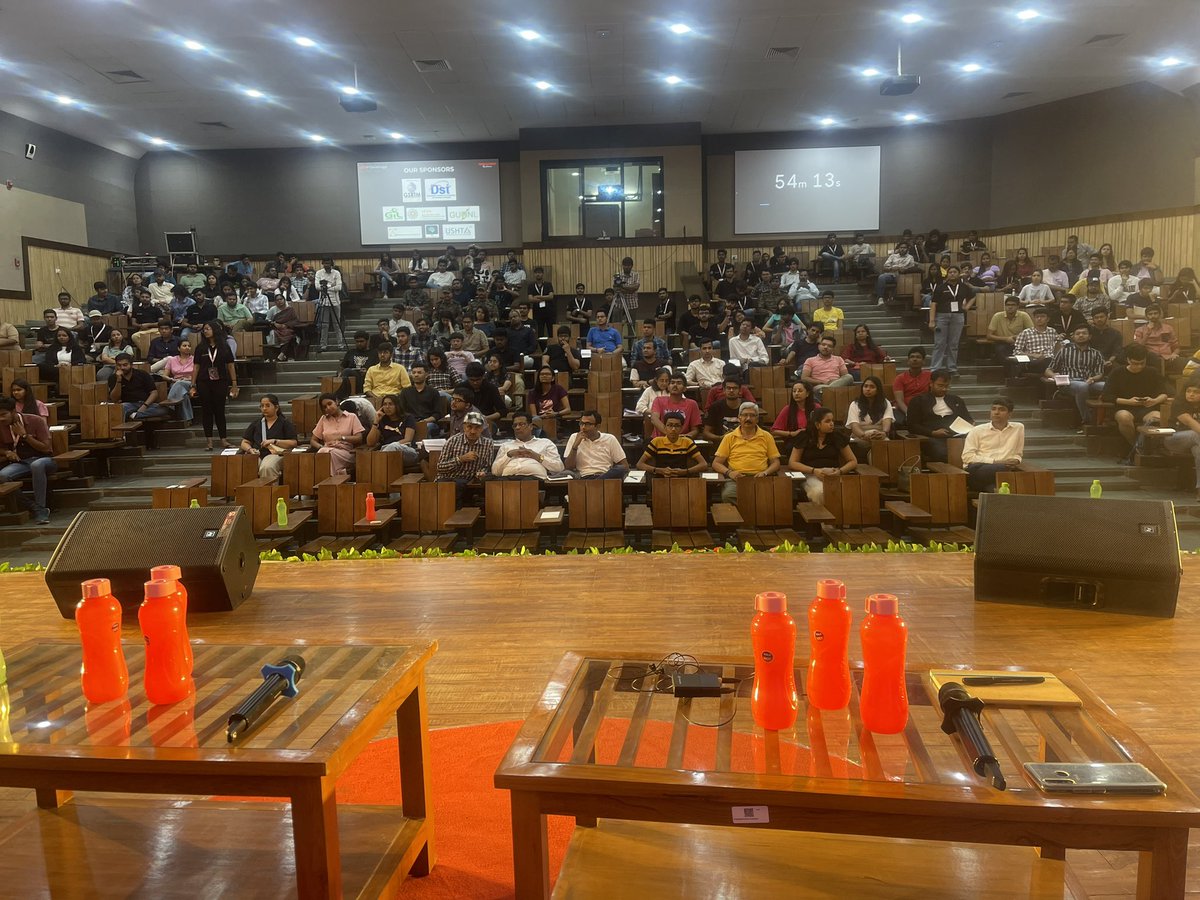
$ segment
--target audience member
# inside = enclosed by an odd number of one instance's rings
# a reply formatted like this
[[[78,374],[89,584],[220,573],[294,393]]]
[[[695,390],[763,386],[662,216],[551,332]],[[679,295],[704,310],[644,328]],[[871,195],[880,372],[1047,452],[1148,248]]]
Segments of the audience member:
[[[738,491],[738,480],[748,477],[767,477],[775,474],[780,468],[780,454],[774,438],[758,425],[759,408],[755,403],[742,403],[739,410],[739,427],[728,433],[722,438],[713,459],[712,469],[728,479],[722,487],[721,498],[723,502],[736,503]]]
[[[907,420],[908,406],[914,398],[928,391],[931,377],[930,371],[924,368],[926,357],[924,347],[916,346],[909,349],[906,357],[908,369],[898,374],[893,381],[893,402],[896,425],[903,425]]]
[[[1014,405],[1009,397],[999,396],[992,401],[989,423],[973,426],[966,434],[961,460],[967,471],[968,489],[979,492],[990,492],[996,490],[996,473],[1016,469],[1022,462],[1024,447],[1024,424],[1010,420]]]
[[[262,478],[267,478],[276,484],[282,476],[284,456],[298,445],[297,433],[292,423],[281,414],[279,397],[274,394],[265,394],[259,399],[260,418],[250,423],[243,434],[239,449],[244,453],[257,453],[259,457],[258,475]]]
[[[1054,294],[1050,286],[1043,283],[1043,274],[1041,270],[1034,269],[1030,275],[1030,281],[1021,288],[1018,295],[1022,305],[1028,307],[1045,306],[1053,302]]]
[[[710,405],[705,412],[705,423],[702,430],[704,438],[715,443],[720,442],[725,435],[739,427],[742,402],[741,395],[742,382],[736,377],[725,379],[721,398]]]
[[[569,321],[573,322],[582,328],[590,328],[594,314],[591,302],[586,293],[586,285],[582,283],[576,283],[574,296],[568,301],[566,314]]]
[[[195,368],[194,395],[200,400],[202,426],[206,441],[206,449],[213,450],[213,431],[214,423],[223,448],[228,446],[225,409],[227,397],[237,398],[239,391],[234,358],[227,345],[222,327],[217,321],[207,321],[200,327],[196,353],[197,360]]]
[[[830,266],[834,285],[840,282],[840,278],[845,252],[835,233],[829,233],[819,251],[819,257]]]
[[[860,324],[854,327],[853,341],[847,345],[844,358],[848,367],[857,379],[857,374],[863,364],[882,364],[888,359],[885,350],[876,344],[871,334],[869,326],[865,324]]]
[[[312,430],[310,444],[320,453],[329,454],[331,475],[349,474],[354,468],[354,449],[363,443],[365,429],[358,415],[340,408],[336,397],[330,393],[322,393],[318,401],[321,414]]]
[[[810,388],[819,402],[825,387],[835,387],[853,384],[853,379],[844,360],[839,356],[834,356],[833,351],[836,341],[832,335],[826,334],[820,338],[818,355],[806,360],[801,371],[801,378]]]
[[[39,373],[42,381],[58,383],[57,370],[61,367],[68,367],[76,365],[84,365],[87,360],[82,348],[77,344],[74,333],[65,327],[59,327],[55,332],[55,342],[45,355],[43,364],[39,366]]]
[[[793,439],[803,432],[813,412],[818,405],[808,388],[802,381],[797,381],[791,386],[789,401],[780,411],[770,430],[773,436],[778,438]]]
[[[377,351],[372,351],[369,346],[369,337],[365,331],[356,331],[353,340],[355,345],[346,351],[339,365],[339,374],[342,380],[340,389],[336,393],[339,401],[353,394],[362,394],[365,374],[373,360],[378,358]]]
[[[426,365],[423,361],[415,364],[409,371],[411,383],[399,392],[400,409],[404,414],[413,416],[419,422],[425,423],[428,437],[437,438],[442,435],[438,420],[446,406],[443,396],[436,390],[427,384],[427,372]],[[462,407],[463,412],[470,408],[475,397],[468,387],[465,391],[471,395],[466,398]],[[451,394],[451,404],[456,393],[463,397],[461,387]]]
[[[1192,380],[1185,384],[1182,391],[1176,396],[1171,409],[1169,425],[1176,429],[1174,434],[1167,435],[1163,445],[1169,454],[1180,456],[1192,455],[1195,461],[1195,484],[1197,500],[1200,500],[1200,381]]]
[[[1121,333],[1109,326],[1109,312],[1105,309],[1097,309],[1093,314],[1090,329],[1091,336],[1090,345],[1097,350],[1101,352],[1105,359],[1107,368],[1112,365],[1116,357],[1123,347],[1123,339]]]
[[[826,291],[821,294],[821,306],[812,312],[812,319],[815,324],[821,324],[826,332],[836,332],[840,330],[845,319],[844,311],[834,305],[835,295],[830,291]]]
[[[1049,314],[1044,307],[1036,307],[1031,310],[1033,322],[1033,327],[1020,332],[1014,340],[1013,349],[1013,357],[1028,357],[1028,362],[1016,358],[1017,371],[1021,373],[1036,373],[1040,375],[1044,370],[1046,362],[1053,357],[1061,342],[1062,336],[1054,329],[1048,327]]]
[[[960,419],[968,425],[975,424],[965,403],[959,396],[948,393],[952,378],[947,370],[935,370],[931,375],[929,391],[916,397],[908,404],[907,427],[910,432],[922,438],[922,453],[926,461],[946,462],[948,458],[947,440],[965,432],[966,428],[956,429],[952,427]]]
[[[651,405],[649,416],[656,437],[666,434],[662,419],[663,414],[672,410],[680,411],[684,418],[683,434],[690,438],[694,438],[700,430],[702,419],[700,410],[696,402],[690,398],[684,396],[685,380],[683,373],[675,372],[669,376],[667,396],[656,398]]]
[[[845,424],[850,429],[852,438],[862,441],[886,440],[890,437],[894,421],[893,405],[886,398],[881,379],[875,376],[869,376],[863,380],[859,397],[849,405]]]
[[[1134,341],[1161,358],[1165,373],[1169,375],[1179,375],[1187,362],[1178,354],[1179,343],[1173,327],[1164,321],[1162,307],[1155,302],[1146,307],[1148,323],[1140,326],[1134,331]]]
[[[515,438],[498,445],[491,471],[495,477],[507,479],[533,479],[546,480],[549,476],[563,471],[564,465],[555,443],[547,438],[534,436],[531,416],[523,411],[516,411],[511,418]]]
[[[50,523],[50,512],[48,506],[48,477],[58,469],[53,457],[49,430],[45,419],[33,414],[16,412],[16,401],[11,397],[0,397],[0,452],[3,456],[4,464],[0,471],[0,482],[9,482],[31,477],[34,496],[32,525],[45,525]]]
[[[35,397],[33,390],[29,382],[23,378],[15,378],[10,382],[9,393],[15,403],[15,411],[19,413],[28,413],[49,420],[50,411],[48,406],[43,402]]]
[[[1117,305],[1124,305],[1127,298],[1131,295],[1137,293],[1139,280],[1137,276],[1132,274],[1132,262],[1128,260],[1122,260],[1118,265],[1118,273],[1108,280],[1107,287],[1107,293],[1111,301]]]
[[[810,416],[806,428],[793,440],[788,463],[789,470],[805,474],[804,489],[809,502],[820,504],[824,498],[824,478],[841,475],[855,470],[859,464],[846,439],[837,429],[832,409],[817,408]]]
[[[668,387],[672,370],[668,367],[663,367],[656,372],[652,379],[650,384],[645,387],[635,406],[635,411],[645,417],[649,415],[651,406],[654,400],[661,396],[667,396],[669,392]]]
[[[109,341],[98,353],[96,361],[100,367],[96,377],[97,381],[107,382],[116,369],[116,359],[123,354],[129,356],[132,361],[135,354],[134,347],[127,342],[124,334],[120,329],[112,328],[109,334]]]
[[[636,467],[650,474],[670,477],[696,475],[709,467],[692,438],[682,435],[685,415],[677,410],[669,410],[662,415],[665,434],[651,438]]]
[[[1115,419],[1119,432],[1129,446],[1129,450],[1121,462],[1126,465],[1132,464],[1138,436],[1137,428],[1141,425],[1156,425],[1160,418],[1158,407],[1168,398],[1168,390],[1163,377],[1159,372],[1147,365],[1147,350],[1144,346],[1136,344],[1125,349],[1125,364],[1114,367],[1107,377],[1102,395],[1103,400],[1116,406]]]
[[[861,233],[856,233],[852,243],[847,251],[847,261],[851,271],[856,273],[859,277],[872,275],[874,271],[874,261],[875,253],[871,244],[866,241],[865,236]]]
[[[1071,342],[1066,344],[1057,351],[1043,375],[1049,383],[1065,389],[1072,395],[1078,410],[1082,427],[1091,424],[1093,419],[1088,402],[1090,397],[1101,394],[1105,386],[1104,377],[1105,358],[1102,353],[1090,346],[1091,333],[1088,325],[1079,324],[1071,335]]]
[[[724,376],[724,362],[714,354],[713,342],[705,339],[700,345],[700,357],[692,361],[687,367],[685,373],[686,381],[689,386],[696,386],[705,391],[722,381]]]
[[[804,364],[809,359],[818,355],[820,340],[824,330],[823,325],[812,323],[805,326],[805,330],[794,332],[794,339],[785,360],[785,366],[799,377]]]
[[[1033,321],[1029,314],[1020,308],[1019,298],[1013,295],[1006,295],[1004,302],[1004,309],[994,314],[990,321],[987,332],[987,340],[993,344],[996,358],[1002,361],[1012,355],[1016,337],[1025,329],[1034,327]]]
[[[535,386],[528,391],[526,398],[526,408],[530,415],[538,419],[559,418],[570,411],[568,392],[555,379],[555,373],[550,366],[542,366],[538,371]]]
[[[380,399],[379,414],[367,433],[365,443],[369,449],[377,449],[382,452],[399,452],[402,458],[402,468],[416,467],[419,463],[420,455],[415,443],[416,419],[413,415],[404,413],[398,395],[390,394]]]
[[[568,438],[564,452],[566,469],[574,472],[582,479],[622,479],[628,471],[628,459],[619,439],[610,433],[600,431],[598,427],[604,421],[597,410],[584,410],[580,417],[579,431]]]
[[[1058,332],[1067,341],[1077,328],[1088,324],[1084,315],[1075,309],[1073,297],[1069,294],[1064,293],[1058,299],[1057,307],[1051,314],[1048,321],[1049,326]]]
[[[113,373],[106,378],[109,401],[122,405],[125,419],[138,419],[163,416],[168,411],[156,402],[158,397],[158,388],[153,378],[149,373],[133,369],[133,359],[131,354],[122,352],[114,358]]]
[[[737,336],[729,339],[729,354],[731,361],[736,361],[744,367],[770,365],[770,356],[761,337],[753,333],[754,325],[749,319],[745,319],[741,322]]]
[[[596,324],[589,329],[586,338],[587,347],[594,352],[609,353],[620,352],[622,345],[622,337],[619,331],[608,324],[608,313],[602,309],[596,312]]]
[[[408,388],[412,382],[409,374],[405,367],[393,362],[393,350],[389,344],[381,344],[377,351],[378,362],[366,369],[361,390],[373,403],[388,395],[399,395],[403,389]]]
[[[58,294],[57,298],[59,305],[56,311],[56,323],[57,327],[73,331],[79,330],[88,324],[86,312],[78,307],[72,305],[72,297],[69,292],[63,291]]]
[[[474,396],[473,401],[476,407],[483,415],[489,428],[501,418],[508,410],[497,386],[486,379],[486,372],[483,365],[476,363],[468,364],[466,372],[467,382]]]
[[[885,260],[881,274],[877,277],[874,291],[870,299],[877,305],[882,306],[885,302],[885,294],[888,289],[896,286],[899,274],[910,272],[917,269],[917,264],[906,243],[900,242],[891,254]]]

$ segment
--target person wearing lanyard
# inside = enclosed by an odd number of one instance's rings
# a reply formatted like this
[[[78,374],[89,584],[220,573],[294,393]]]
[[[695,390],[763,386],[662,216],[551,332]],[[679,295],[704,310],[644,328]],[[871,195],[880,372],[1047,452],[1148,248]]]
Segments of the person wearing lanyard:
[[[575,294],[568,303],[567,316],[568,320],[586,328],[591,328],[593,313],[591,301],[586,295],[586,285],[578,282],[575,286]]]
[[[202,425],[206,440],[206,449],[213,450],[213,431],[214,421],[223,447],[228,448],[225,408],[227,397],[237,398],[239,390],[233,356],[226,343],[224,330],[218,321],[208,321],[201,326],[195,369],[195,392],[201,403]]]
[[[933,370],[947,369],[952,375],[957,375],[957,362],[959,345],[964,328],[966,312],[975,305],[975,294],[971,287],[960,282],[960,268],[952,264],[947,270],[945,278],[932,294],[929,316],[929,327],[935,331],[935,342],[932,366]]]
[[[544,269],[540,266],[533,269],[534,279],[528,286],[528,294],[534,307],[533,317],[538,336],[552,337],[555,321],[555,298],[553,284],[544,281]]]

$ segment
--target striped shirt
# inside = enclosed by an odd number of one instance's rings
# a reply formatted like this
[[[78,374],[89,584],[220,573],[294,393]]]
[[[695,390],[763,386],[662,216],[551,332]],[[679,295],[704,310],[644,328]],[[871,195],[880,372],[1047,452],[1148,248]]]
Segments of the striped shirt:
[[[1050,367],[1055,374],[1066,375],[1073,381],[1083,381],[1102,375],[1104,367],[1104,357],[1101,352],[1089,346],[1082,349],[1072,342],[1059,350],[1054,357]]]
[[[656,468],[687,469],[700,458],[700,450],[693,440],[682,435],[675,444],[670,443],[667,437],[663,436],[653,438],[647,446],[646,451]]]
[[[1061,338],[1060,334],[1056,330],[1049,328],[1039,331],[1035,328],[1030,328],[1023,331],[1016,336],[1013,347],[1013,355],[1038,355],[1049,356],[1053,354]]]
[[[464,433],[460,432],[447,439],[439,459],[437,469],[439,477],[466,480],[471,480],[481,473],[489,472],[496,454],[495,445],[491,439],[481,436],[474,445],[469,443]],[[459,457],[472,450],[478,455],[474,460],[459,463]]]

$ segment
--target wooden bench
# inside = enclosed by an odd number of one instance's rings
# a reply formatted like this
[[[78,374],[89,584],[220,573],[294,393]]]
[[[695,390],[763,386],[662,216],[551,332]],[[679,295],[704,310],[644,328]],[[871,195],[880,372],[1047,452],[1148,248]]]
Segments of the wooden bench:
[[[289,496],[315,498],[317,485],[331,476],[331,459],[329,454],[320,454],[313,452],[301,452],[291,451],[284,455],[283,474],[283,482],[288,488]]]
[[[460,532],[469,532],[480,517],[481,511],[473,506],[455,511],[455,484],[448,482],[412,482],[400,484],[400,526],[402,536],[387,546],[402,553],[416,549],[448,551],[452,549]]]
[[[965,472],[938,471],[927,473],[914,473],[911,477],[911,502],[890,501],[885,504],[897,523],[897,528],[907,532],[917,541],[943,540],[967,543],[974,543],[974,531],[967,526],[970,513]]]
[[[209,496],[213,498],[228,499],[233,498],[237,487],[258,478],[259,457],[255,454],[245,454],[240,453],[228,455],[218,454],[211,456],[210,469],[210,481]]]
[[[279,525],[277,505],[280,499],[287,503],[288,497],[287,488],[268,478],[256,478],[235,487],[234,502],[245,509],[255,536],[265,538],[274,546],[281,545],[296,534],[308,521],[312,514],[309,510],[289,510],[286,525]]]
[[[204,484],[206,480],[202,475],[185,479],[177,483],[152,489],[152,509],[158,509],[189,508],[194,499],[201,507],[208,505],[208,491]]]
[[[487,531],[475,544],[480,552],[507,552],[521,548],[536,549],[540,538],[537,527],[561,525],[564,511],[558,507],[539,509],[539,482],[530,480],[514,481],[489,480],[484,483],[484,518]]]
[[[787,477],[741,478],[738,483],[737,510],[745,525],[737,531],[739,546],[749,543],[754,549],[767,550],[781,545],[786,541],[792,543],[801,543],[801,536],[795,529],[794,481]]]
[[[611,479],[576,480],[567,483],[567,519],[569,530],[561,546],[566,550],[609,549],[626,546],[623,528],[623,486],[621,480]]]
[[[308,394],[291,399],[291,416],[293,425],[301,439],[306,435],[310,435],[321,414],[318,402],[319,394]]]
[[[873,543],[885,545],[891,536],[881,528],[881,492],[882,472],[869,467],[861,467],[869,471],[823,478],[823,504],[801,503],[797,509],[804,522],[833,544],[845,543],[856,546]]]
[[[703,479],[689,477],[652,479],[650,488],[651,500],[650,510],[652,523],[651,542],[652,549],[669,549],[674,543],[683,548],[711,548],[714,542],[711,534],[706,530],[708,519],[708,485]],[[627,513],[626,528],[632,530],[638,523],[632,525]]]
[[[371,486],[366,483],[349,481],[349,474],[340,474],[328,478],[317,484],[317,516],[318,530],[322,536],[336,536],[360,534],[383,534],[396,514],[394,509],[377,509],[377,518],[369,523],[365,518],[366,495],[371,492]]]
[[[360,449],[355,452],[355,480],[370,485],[370,489],[376,496],[377,501],[386,501],[389,494],[396,490],[396,483],[404,476],[403,457],[400,452],[386,452],[375,450]]]

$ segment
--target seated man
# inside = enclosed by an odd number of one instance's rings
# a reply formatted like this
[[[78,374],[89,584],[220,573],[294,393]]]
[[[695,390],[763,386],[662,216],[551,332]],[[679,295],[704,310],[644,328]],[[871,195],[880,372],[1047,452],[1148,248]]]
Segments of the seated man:
[[[824,330],[822,325],[813,323],[807,325],[802,332],[798,328],[785,360],[785,366],[799,375],[805,362],[819,353],[819,342]]]
[[[1088,401],[1091,396],[1099,395],[1104,389],[1104,372],[1105,360],[1103,354],[1090,346],[1090,327],[1080,323],[1072,334],[1072,343],[1065,345],[1054,356],[1044,374],[1045,380],[1051,384],[1058,384],[1056,376],[1068,378],[1067,384],[1058,386],[1071,394],[1076,404],[1082,427],[1091,424],[1093,419]]]
[[[608,313],[601,309],[596,311],[596,324],[588,330],[586,338],[586,346],[594,352],[611,353],[620,353],[622,345],[622,339],[620,331],[608,325]]]
[[[358,330],[354,336],[354,346],[346,351],[339,365],[339,374],[342,380],[341,385],[336,394],[339,401],[353,394],[363,394],[363,386],[366,372],[373,359],[378,359],[377,346],[374,352],[369,345],[369,337],[366,331]]]
[[[926,353],[922,346],[913,346],[908,352],[907,357],[908,369],[898,374],[892,382],[894,400],[893,405],[896,426],[903,426],[907,420],[908,406],[916,397],[928,391],[932,373],[925,369]]]
[[[541,359],[540,366],[550,366],[555,373],[564,372],[573,372],[579,370],[581,363],[578,353],[572,340],[570,327],[563,325],[556,329],[555,339],[548,342],[546,350]]]
[[[52,349],[55,342],[55,334],[58,328],[57,315],[53,308],[48,308],[43,311],[43,318],[44,324],[36,329],[34,334],[35,340],[34,353],[31,361],[36,365],[43,365]]]
[[[700,429],[702,419],[699,407],[695,401],[684,396],[685,384],[684,375],[677,371],[671,374],[668,384],[668,396],[655,397],[648,415],[656,436],[663,436],[666,432],[662,416],[669,411],[678,411],[683,417],[684,424],[682,431],[688,438],[694,438]]]
[[[719,358],[715,356],[713,342],[706,339],[700,345],[700,357],[692,361],[687,367],[685,373],[686,382],[690,386],[698,387],[705,391],[723,380],[724,362]]]
[[[801,379],[810,389],[818,400],[826,387],[846,386],[853,383],[853,377],[842,358],[833,354],[833,350],[836,344],[836,337],[827,334],[821,337],[818,347],[818,355],[810,358],[805,362],[801,371]]]
[[[1024,427],[1022,423],[1010,421],[1013,405],[1012,400],[1003,395],[993,399],[989,423],[975,426],[969,430],[965,438],[962,461],[967,471],[968,486],[972,491],[989,492],[996,490],[995,473],[1014,469],[1022,462],[1024,445]]]
[[[882,306],[885,302],[885,293],[890,287],[894,288],[898,282],[898,275],[918,269],[917,262],[909,251],[909,245],[904,242],[900,242],[884,262],[881,274],[877,277],[874,291],[870,299],[877,305]]]
[[[158,390],[154,379],[149,373],[134,369],[132,356],[127,353],[121,353],[115,359],[115,372],[106,379],[110,401],[122,404],[125,419],[138,419],[168,415],[168,410],[157,403]]]
[[[495,477],[515,480],[526,479],[546,480],[549,476],[564,471],[564,465],[555,443],[547,438],[534,436],[532,417],[524,410],[513,413],[511,419],[515,438],[498,446],[491,470]]]
[[[922,437],[922,456],[927,461],[947,462],[948,458],[947,440],[961,433],[951,429],[951,425],[959,418],[970,424],[975,424],[965,403],[959,396],[948,393],[952,377],[947,370],[939,370],[932,373],[928,392],[914,398],[908,405],[907,429],[912,433]]]
[[[217,319],[225,328],[227,332],[232,333],[242,331],[252,324],[254,320],[253,315],[248,306],[240,301],[237,295],[231,291],[223,295],[222,302],[217,311]]]
[[[744,319],[740,326],[738,335],[729,340],[729,358],[738,362],[744,367],[769,365],[770,357],[762,338],[753,333],[754,325],[750,319]]]
[[[1084,314],[1075,309],[1074,298],[1069,294],[1065,293],[1058,297],[1057,307],[1052,311],[1048,322],[1049,326],[1059,332],[1064,341],[1068,340],[1079,325],[1086,325],[1087,321]]]
[[[682,434],[685,417],[683,411],[671,410],[661,415],[666,434],[651,439],[638,463],[637,468],[650,474],[671,477],[696,475],[707,469],[708,465],[694,441]]]
[[[640,353],[629,370],[630,386],[643,390],[652,384],[658,372],[664,365],[659,359],[653,343],[646,343],[641,346]]]
[[[741,402],[757,402],[750,388],[742,382],[742,369],[735,363],[725,363],[722,380],[712,385],[702,397],[700,404],[702,410],[705,414],[718,402],[725,396],[725,383],[730,379],[738,381],[741,385],[739,395]]]
[[[603,421],[599,412],[595,410],[584,410],[579,421],[579,432],[568,439],[565,448],[565,468],[576,472],[581,479],[622,479],[628,470],[628,460],[625,452],[616,436],[600,431],[598,427]]]
[[[1107,377],[1102,399],[1116,406],[1115,420],[1121,434],[1129,445],[1129,452],[1122,460],[1122,464],[1131,465],[1138,438],[1137,426],[1157,424],[1160,418],[1158,407],[1168,398],[1166,384],[1161,373],[1147,365],[1148,352],[1143,345],[1131,345],[1125,352],[1126,361],[1124,366],[1116,366]]]
[[[467,383],[474,395],[473,401],[475,406],[483,415],[489,428],[494,428],[501,417],[507,413],[507,407],[495,383],[485,379],[485,370],[483,365],[477,362],[468,365],[466,372]]]
[[[280,413],[280,401],[276,394],[265,394],[260,399],[260,418],[250,423],[243,434],[239,449],[246,454],[257,453],[259,457],[258,473],[260,478],[268,478],[277,483],[282,476],[284,455],[298,445],[297,433],[292,423]]]
[[[670,364],[671,355],[665,340],[655,334],[656,320],[648,317],[641,324],[641,336],[633,342],[630,359],[631,365],[642,359],[644,347],[648,345],[654,348],[659,367]]]
[[[1015,374],[1042,374],[1048,360],[1052,359],[1061,342],[1061,336],[1055,329],[1048,327],[1049,313],[1044,307],[1035,307],[1032,312],[1033,327],[1025,329],[1015,337],[1013,347],[1013,357],[1020,356],[1028,357],[1028,362],[1016,361],[1009,364],[1015,367]]]
[[[437,481],[456,483],[456,503],[461,504],[465,490],[468,486],[479,485],[489,472],[496,455],[496,447],[491,439],[482,435],[485,425],[484,417],[477,411],[466,412],[462,426],[462,431],[451,435],[442,449],[437,466]]]
[[[1162,307],[1157,303],[1152,303],[1145,308],[1148,323],[1140,326],[1134,331],[1134,340],[1151,352],[1161,358],[1165,375],[1177,375],[1183,372],[1186,361],[1178,352],[1179,342],[1172,325],[1164,321]]]
[[[839,332],[845,319],[844,311],[834,305],[835,295],[830,291],[824,291],[821,296],[821,306],[812,312],[812,319],[814,323],[821,324],[826,332]]]
[[[0,451],[5,463],[0,470],[0,483],[31,477],[34,491],[33,525],[49,524],[47,478],[58,469],[51,450],[51,440],[46,420],[39,416],[16,412],[16,401],[10,397],[0,397]]]
[[[1124,347],[1121,332],[1109,326],[1110,315],[1107,310],[1099,308],[1094,311],[1092,316],[1090,345],[1104,356],[1107,368],[1114,363],[1116,357]]]
[[[727,434],[739,428],[741,408],[744,404],[741,398],[741,381],[735,377],[726,379],[723,386],[723,396],[708,408],[704,427],[702,431],[704,438],[718,444]]]
[[[93,286],[96,293],[88,301],[86,308],[87,312],[97,311],[102,315],[116,314],[124,311],[120,297],[109,292],[107,284],[102,281],[96,281]]]
[[[474,404],[475,396],[470,387],[461,385],[452,391],[449,404],[445,436],[452,436],[463,431],[467,415],[473,412],[478,413],[482,418],[483,414]],[[485,418],[482,434],[490,439],[493,435],[491,427]],[[436,434],[441,435],[440,422],[438,428],[430,430],[430,435]]]
[[[1024,330],[1034,326],[1033,320],[1028,313],[1020,309],[1020,299],[1013,295],[1007,295],[1004,301],[1004,309],[994,314],[990,321],[987,331],[987,340],[993,344],[996,358],[1003,361],[1012,355],[1016,337]]]
[[[362,391],[375,405],[385,396],[390,394],[399,395],[403,389],[408,388],[411,384],[410,376],[404,367],[391,361],[393,354],[391,344],[381,344],[378,349],[378,363],[369,367],[364,376]]]
[[[724,436],[715,454],[712,465],[713,470],[729,479],[722,487],[721,498],[723,502],[733,503],[737,501],[738,480],[745,477],[767,477],[775,474],[780,469],[780,454],[773,435],[758,426],[758,406],[752,403],[742,403],[739,412],[739,427]]]
[[[1197,499],[1200,499],[1200,381],[1193,380],[1186,383],[1172,405],[1169,425],[1177,431],[1165,438],[1164,445],[1168,453],[1179,456],[1192,455],[1195,461],[1195,482]]]

